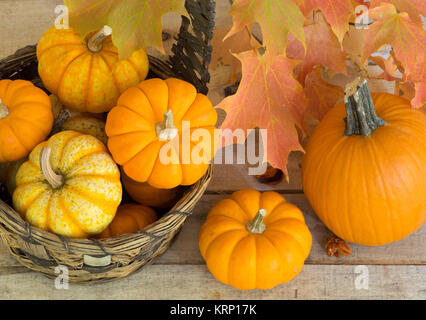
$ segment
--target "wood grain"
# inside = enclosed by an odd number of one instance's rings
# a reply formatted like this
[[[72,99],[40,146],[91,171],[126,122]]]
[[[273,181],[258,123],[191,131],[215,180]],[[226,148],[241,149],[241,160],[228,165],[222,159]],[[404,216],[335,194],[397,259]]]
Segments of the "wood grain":
[[[139,272],[121,280],[99,285],[87,286],[76,286],[71,284],[69,290],[59,290],[55,289],[53,280],[42,277],[34,272],[18,273],[4,272],[0,267],[0,299],[76,299],[80,298],[100,300],[105,299],[180,299],[184,300],[189,299],[280,299],[396,299],[426,299],[426,266],[367,266],[368,272],[368,289],[357,289],[355,282],[359,275],[355,266],[340,266],[306,265],[298,276],[288,283],[280,285],[270,290],[264,290],[240,291],[219,282],[210,274],[205,266],[195,265],[150,265]]]
[[[355,265],[360,264],[383,265],[387,264],[402,265],[426,265],[426,246],[421,244],[426,243],[426,225],[415,233],[408,237],[399,241],[385,246],[373,247],[363,246],[351,243],[352,251],[351,257],[329,257],[324,248],[324,244],[332,234],[328,230],[316,216],[303,194],[284,194],[286,200],[298,206],[302,211],[309,229],[313,236],[313,243],[310,255],[305,263],[310,264],[333,265]],[[154,260],[154,264],[198,265],[205,264],[199,252],[198,243],[198,237],[201,226],[204,221],[208,211],[220,200],[229,196],[229,194],[205,194],[194,210],[193,214],[186,222],[182,230],[176,240],[166,252],[161,256]],[[19,263],[14,260],[9,254],[2,243],[0,246],[0,266],[19,266]]]

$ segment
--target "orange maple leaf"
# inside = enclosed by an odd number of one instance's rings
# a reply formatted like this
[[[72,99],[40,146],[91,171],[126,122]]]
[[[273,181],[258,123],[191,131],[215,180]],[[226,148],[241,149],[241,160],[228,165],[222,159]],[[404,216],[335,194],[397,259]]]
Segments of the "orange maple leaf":
[[[230,13],[233,17],[233,25],[225,39],[235,34],[255,22],[258,22],[262,30],[263,42],[268,51],[272,54],[280,54],[284,53],[286,48],[288,35],[290,33],[304,45],[305,41],[303,29],[305,18],[297,5],[291,0],[235,0],[231,8]]]
[[[290,151],[303,149],[299,142],[297,128],[303,128],[304,114],[307,104],[301,84],[293,77],[293,72],[298,62],[281,55],[274,56],[267,53],[262,56],[252,51],[248,51],[236,55],[242,64],[242,79],[236,94],[225,98],[217,107],[225,110],[228,115],[220,128],[233,130],[240,129],[246,130],[254,128],[267,129],[267,160],[273,167],[281,169],[288,176],[286,167]],[[225,138],[229,132],[224,131]]]
[[[350,20],[354,15],[354,5],[352,0],[338,0],[340,1],[332,0],[295,0],[298,5],[301,9],[305,16],[307,16],[315,9],[320,9],[324,15],[328,23],[330,24],[333,31],[336,35],[341,44],[346,33],[349,29],[349,24]]]
[[[296,39],[289,37],[289,41],[287,49],[287,57],[303,60],[303,62],[296,67],[298,81],[304,86],[306,75],[313,70],[314,66],[320,64],[332,70],[337,73],[341,73],[346,74],[346,67],[345,58],[347,54],[343,52],[342,48],[333,32],[330,28],[329,24],[325,21],[322,14],[317,14],[314,21],[304,27],[305,33],[307,50],[305,55],[305,51],[301,43]]]

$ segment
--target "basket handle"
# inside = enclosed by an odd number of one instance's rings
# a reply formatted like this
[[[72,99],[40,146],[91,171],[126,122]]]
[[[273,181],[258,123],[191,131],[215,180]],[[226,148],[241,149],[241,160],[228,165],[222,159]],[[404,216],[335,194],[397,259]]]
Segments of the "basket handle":
[[[193,84],[200,93],[207,94],[208,90],[207,84],[210,82],[210,76],[208,68],[211,60],[212,51],[211,42],[213,35],[213,31],[215,24],[215,1],[211,0],[186,0],[185,6],[191,18],[192,28],[190,21],[187,17],[182,16],[182,24],[177,38],[177,42],[172,47],[173,54],[169,59],[173,72],[184,80]]]

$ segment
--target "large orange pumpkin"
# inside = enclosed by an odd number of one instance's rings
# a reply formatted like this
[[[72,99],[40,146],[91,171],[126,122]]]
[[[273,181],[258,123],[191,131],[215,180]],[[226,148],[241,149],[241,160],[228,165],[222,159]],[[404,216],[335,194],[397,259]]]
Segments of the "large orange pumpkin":
[[[51,108],[51,103],[48,95],[28,81],[22,80],[0,80],[0,163],[9,162],[14,162],[27,156],[35,146],[44,140],[51,131],[53,123],[53,116]]]
[[[426,117],[419,111],[411,108],[409,101],[397,96],[385,93],[374,93],[371,97],[365,81],[362,85],[358,80],[347,87],[346,104],[342,103],[331,109],[315,129],[308,142],[302,164],[303,187],[305,194],[318,216],[331,231],[344,240],[370,246],[383,245],[404,238],[422,226],[426,218]]]
[[[136,85],[147,76],[149,65],[145,49],[135,51],[130,58],[119,61],[117,49],[113,44],[110,36],[111,32],[110,28],[105,27],[99,32],[84,39],[72,28],[66,29],[59,29],[52,27],[45,32],[40,40],[37,47],[38,68],[39,74],[46,88],[52,93],[58,96],[60,101],[69,108],[82,112],[102,113],[108,111],[115,105],[120,94],[128,88]]]
[[[311,249],[312,237],[307,227],[302,212],[295,206],[286,202],[282,196],[275,192],[266,192],[262,193],[250,189],[237,191],[228,199],[221,200],[209,212],[207,218],[200,231],[199,242],[200,251],[211,273],[220,281],[239,289],[268,289],[292,279],[300,272]]]
[[[155,188],[173,188],[179,185],[190,185],[196,182],[204,175],[215,152],[214,142],[215,138],[214,130],[217,119],[217,114],[210,101],[204,94],[198,94],[194,86],[187,82],[177,79],[171,78],[166,80],[152,79],[144,81],[137,86],[126,90],[120,97],[116,106],[109,112],[105,129],[108,136],[108,147],[115,161],[122,166],[125,173],[132,179],[138,182],[146,182]],[[189,141],[184,137],[192,137],[199,133],[206,135],[199,141]],[[184,123],[189,124],[185,130]]]
[[[96,236],[96,238],[106,238],[115,237],[124,234],[132,233],[141,230],[150,224],[151,224],[157,220],[156,214],[154,210],[146,206],[137,204],[124,204],[119,206],[119,207],[113,221],[111,223],[102,233]]]

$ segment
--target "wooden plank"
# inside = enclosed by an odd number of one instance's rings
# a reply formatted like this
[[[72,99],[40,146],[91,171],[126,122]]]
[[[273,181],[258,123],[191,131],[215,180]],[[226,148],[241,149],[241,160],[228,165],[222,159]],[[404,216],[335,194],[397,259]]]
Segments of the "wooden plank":
[[[303,154],[302,152],[292,152],[290,154],[287,168],[289,175],[289,183],[284,178],[279,184],[273,185],[261,184],[254,175],[249,175],[249,167],[257,167],[257,165],[243,164],[218,164],[214,166],[213,177],[209,185],[207,190],[211,192],[228,192],[234,190],[238,190],[246,188],[252,188],[261,191],[270,190],[279,191],[302,192],[301,171],[300,172],[301,161]]]
[[[426,299],[426,266],[388,266],[372,265],[360,267],[368,274],[368,289],[360,289],[358,284],[360,275],[356,266],[306,265],[298,276],[288,283],[279,285],[271,290],[262,290],[240,291],[219,282],[211,275],[205,266],[193,265],[151,265],[146,267],[139,272],[121,280],[99,285],[88,286],[70,285],[68,290],[55,290],[54,281],[32,272],[24,273],[15,273],[0,268],[0,299],[94,299],[98,300],[107,299],[215,299],[260,299],[408,299]]]
[[[368,247],[355,244],[351,244],[352,250],[352,255],[348,257],[329,257],[324,248],[324,244],[331,234],[316,216],[303,194],[286,194],[285,197],[288,201],[296,205],[303,211],[308,227],[313,235],[313,243],[310,255],[305,263],[310,264],[327,264],[331,265],[340,264],[349,264],[353,265],[362,264],[366,264],[383,265],[387,264],[404,265],[426,265],[426,226],[425,226],[410,236],[397,242],[385,246],[375,247]],[[197,205],[192,216],[189,217],[177,239],[167,251],[162,256],[158,257],[154,260],[154,264],[172,264],[183,265],[187,264],[198,265],[205,264],[199,252],[198,243],[198,237],[201,226],[204,221],[208,211],[221,199],[229,197],[229,194],[205,194]],[[19,263],[12,258],[3,244],[0,244],[0,266],[19,266]]]

